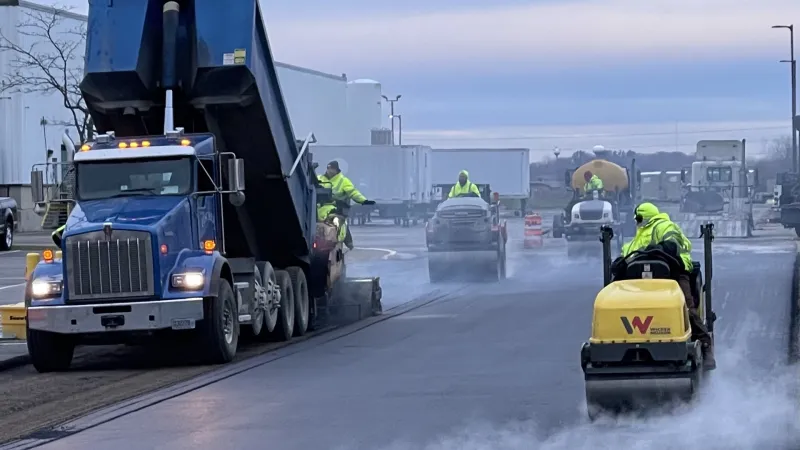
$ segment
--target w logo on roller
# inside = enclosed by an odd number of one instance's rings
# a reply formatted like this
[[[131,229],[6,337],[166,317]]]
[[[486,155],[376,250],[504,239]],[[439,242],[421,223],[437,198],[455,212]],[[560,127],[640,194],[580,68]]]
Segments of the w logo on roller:
[[[640,317],[636,315],[631,321],[627,317],[621,316],[620,318],[625,329],[628,334],[630,335],[634,334],[634,329],[637,329],[641,334],[645,334],[648,330],[650,326],[654,316],[648,316],[642,321]]]

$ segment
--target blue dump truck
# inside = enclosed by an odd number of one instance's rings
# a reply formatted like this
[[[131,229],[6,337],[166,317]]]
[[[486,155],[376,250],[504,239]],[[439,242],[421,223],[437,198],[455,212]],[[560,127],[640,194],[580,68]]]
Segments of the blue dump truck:
[[[317,221],[316,204],[331,192],[318,185],[308,143],[295,140],[277,77],[258,0],[180,0],[90,0],[85,76],[80,86],[99,136],[74,151],[75,201],[63,232],[60,253],[46,251],[30,276],[26,292],[28,349],[34,366],[40,372],[68,370],[77,344],[137,343],[153,339],[187,345],[209,363],[226,363],[234,358],[241,333],[259,340],[287,341],[331,320],[356,320],[381,312],[379,278],[345,279],[344,255],[335,225]]]

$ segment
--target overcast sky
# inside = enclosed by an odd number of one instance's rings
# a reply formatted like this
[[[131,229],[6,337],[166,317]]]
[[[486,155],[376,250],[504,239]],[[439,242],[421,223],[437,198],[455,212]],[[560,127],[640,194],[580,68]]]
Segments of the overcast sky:
[[[438,139],[440,145],[489,144],[480,140],[497,134],[522,138],[512,143],[545,148],[560,145],[566,149],[583,144],[572,138],[548,139],[540,136],[571,134],[640,134],[614,144],[649,148],[674,143],[676,123],[680,148],[697,141],[697,133],[680,135],[680,130],[744,129],[728,137],[761,140],[788,133],[791,110],[789,65],[777,61],[789,58],[789,30],[773,30],[769,27],[800,16],[800,3],[796,0],[520,0],[405,0],[401,2],[377,2],[373,0],[261,0],[275,58],[280,61],[337,74],[346,73],[349,79],[370,78],[382,82],[384,93],[404,95],[397,108],[403,115],[406,139]],[[467,130],[469,140],[453,141],[454,130]],[[85,1],[70,0],[85,9]]]

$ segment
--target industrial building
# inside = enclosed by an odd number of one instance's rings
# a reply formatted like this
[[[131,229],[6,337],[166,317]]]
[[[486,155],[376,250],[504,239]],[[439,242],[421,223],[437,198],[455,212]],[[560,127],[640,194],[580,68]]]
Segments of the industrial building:
[[[320,145],[368,145],[372,143],[373,130],[381,127],[382,117],[381,84],[372,80],[347,81],[347,75],[333,75],[284,63],[277,63],[278,76],[297,139],[303,139],[312,131]],[[62,96],[58,93],[26,93],[11,90],[0,93],[0,197],[15,197],[20,208],[20,231],[31,231],[41,228],[41,217],[33,212],[30,188],[30,173],[34,165],[58,162],[65,158],[60,151],[61,137],[66,130],[77,143],[78,137],[70,111],[63,106]],[[31,46],[30,38],[19,33],[19,25],[28,19],[30,14],[60,14],[63,29],[75,29],[88,21],[85,16],[22,0],[0,0],[0,28],[9,40],[24,47]],[[13,69],[14,53],[0,51],[0,80],[4,80]],[[57,170],[48,170],[46,183],[58,178]]]

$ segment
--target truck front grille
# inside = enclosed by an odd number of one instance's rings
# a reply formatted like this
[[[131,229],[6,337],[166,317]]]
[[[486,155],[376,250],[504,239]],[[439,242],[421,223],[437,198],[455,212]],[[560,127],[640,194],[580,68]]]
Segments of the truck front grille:
[[[470,219],[483,218],[487,216],[484,210],[476,209],[464,209],[462,210],[445,210],[437,212],[437,216],[442,219],[455,219],[459,220],[464,219]]]
[[[582,210],[580,213],[580,216],[582,220],[599,220],[603,218],[603,210],[601,209],[599,210],[590,210],[586,211]]]
[[[103,231],[86,233],[67,238],[65,258],[68,284],[68,301],[73,302],[150,296],[154,294],[152,241],[149,233],[136,231],[114,230],[110,239],[107,239]]]

